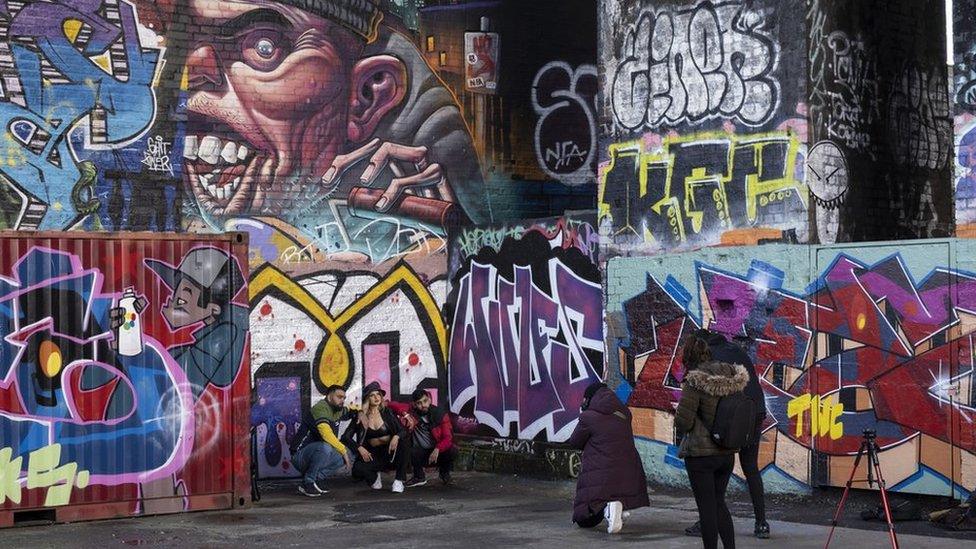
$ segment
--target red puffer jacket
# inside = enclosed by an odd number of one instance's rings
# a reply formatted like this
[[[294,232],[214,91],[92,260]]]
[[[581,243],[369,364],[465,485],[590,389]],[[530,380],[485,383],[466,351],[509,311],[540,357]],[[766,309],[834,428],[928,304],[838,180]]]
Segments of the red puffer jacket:
[[[448,452],[454,447],[453,438],[453,430],[450,415],[436,406],[431,405],[429,411],[432,426],[431,433],[437,449],[440,453]],[[411,433],[419,420],[418,416],[410,404],[392,401],[388,401],[388,406],[400,419]]]

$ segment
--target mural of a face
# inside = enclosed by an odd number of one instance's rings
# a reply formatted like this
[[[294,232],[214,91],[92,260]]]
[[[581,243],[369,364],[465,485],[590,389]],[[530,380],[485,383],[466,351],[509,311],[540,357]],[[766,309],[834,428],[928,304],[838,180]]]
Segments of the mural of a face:
[[[162,314],[171,327],[175,329],[195,324],[217,316],[220,312],[220,306],[212,303],[200,307],[201,288],[184,278],[183,277],[169,300],[165,304],[162,309]]]
[[[308,201],[331,190],[320,181],[344,148],[367,142],[383,117],[404,99],[405,70],[401,61],[391,56],[361,57],[366,40],[336,23],[286,4],[262,0],[241,2],[189,0],[191,17],[202,22],[204,31],[190,49],[187,60],[189,91],[185,182],[204,215],[219,219],[226,216],[279,214],[300,201]]]

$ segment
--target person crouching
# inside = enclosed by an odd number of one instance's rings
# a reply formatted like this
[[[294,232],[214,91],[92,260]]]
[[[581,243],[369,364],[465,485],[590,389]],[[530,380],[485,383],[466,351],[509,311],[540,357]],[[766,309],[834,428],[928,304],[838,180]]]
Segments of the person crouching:
[[[376,490],[382,489],[382,471],[395,468],[396,476],[391,490],[396,493],[403,493],[407,467],[407,454],[409,450],[409,439],[401,449],[401,441],[405,432],[403,426],[396,416],[384,403],[385,392],[377,382],[372,382],[363,389],[363,408],[357,420],[348,429],[352,442],[350,446],[356,449],[356,459],[352,469],[352,477],[361,480],[373,480],[372,488]]]
[[[645,474],[640,457],[634,444],[634,437],[631,425],[632,416],[630,411],[604,383],[594,383],[586,389],[578,423],[567,444],[582,451],[580,474],[577,483],[573,520],[580,528],[593,528],[606,519],[608,533],[618,533],[622,527],[624,511],[649,505]]]

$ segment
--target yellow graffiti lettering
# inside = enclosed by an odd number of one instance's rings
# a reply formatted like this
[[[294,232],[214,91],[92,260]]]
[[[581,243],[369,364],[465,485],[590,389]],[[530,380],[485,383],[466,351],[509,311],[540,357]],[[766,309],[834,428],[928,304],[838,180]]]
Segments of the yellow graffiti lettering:
[[[284,272],[269,264],[258,270],[249,284],[250,303],[255,303],[272,291],[282,292],[329,334],[324,351],[319,358],[317,373],[320,381],[327,386],[331,384],[347,385],[352,376],[354,363],[341,333],[353,320],[379,303],[386,297],[399,289],[419,303],[418,312],[426,311],[426,320],[434,336],[431,344],[435,354],[446,363],[447,355],[447,330],[435,300],[419,277],[405,263],[398,266],[334,318],[306,288],[290,279]]]
[[[834,403],[832,395],[823,398],[819,395],[804,394],[792,399],[787,405],[787,416],[796,419],[795,436],[800,437],[805,435],[804,422],[804,415],[808,410],[810,414],[810,436],[815,437],[828,437],[832,440],[837,440],[843,436],[843,423],[838,421],[844,410],[842,403]]]
[[[669,234],[665,238],[678,243],[686,241],[690,234],[698,234],[706,228],[706,220],[713,219],[711,226],[724,230],[733,228],[731,190],[745,207],[745,221],[751,225],[756,224],[760,214],[760,209],[796,196],[804,209],[809,208],[809,193],[806,184],[796,173],[803,146],[797,135],[789,130],[740,136],[723,132],[708,132],[684,136],[664,137],[660,146],[649,152],[643,140],[614,144],[609,147],[610,162],[601,169],[598,192],[598,215],[601,221],[609,220],[613,226],[612,237],[624,234],[645,235],[654,218],[666,219]],[[697,147],[724,147],[725,161],[711,166],[691,166],[684,177],[675,174],[675,163],[683,151],[691,151],[690,158],[696,158],[693,149]],[[627,189],[614,189],[612,203],[607,198],[607,184],[612,173],[623,168],[625,174],[614,179],[615,184],[625,185]],[[631,166],[635,167],[633,177],[627,175]],[[655,233],[652,238],[659,239],[664,235]],[[715,156],[702,154],[704,160]]]
[[[12,460],[11,459],[13,451],[12,448],[3,448],[0,452],[0,505],[8,499],[15,503],[20,503],[21,499],[21,488],[19,482],[22,460],[20,456]]]
[[[61,444],[53,444],[29,453],[27,477],[27,489],[48,487],[44,505],[48,507],[64,505],[69,503],[71,491],[74,487],[83,488],[88,485],[90,478],[89,471],[78,471],[77,463],[71,462],[60,466],[61,454]]]

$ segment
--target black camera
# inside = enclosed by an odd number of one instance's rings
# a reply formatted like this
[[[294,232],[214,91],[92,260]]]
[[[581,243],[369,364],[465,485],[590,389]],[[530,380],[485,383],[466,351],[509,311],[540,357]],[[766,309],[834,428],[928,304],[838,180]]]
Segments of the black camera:
[[[862,433],[864,438],[867,440],[875,440],[876,436],[876,431],[873,429],[865,429]]]

